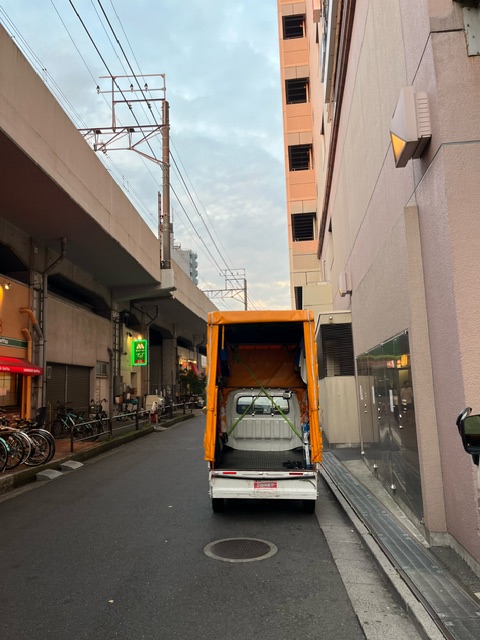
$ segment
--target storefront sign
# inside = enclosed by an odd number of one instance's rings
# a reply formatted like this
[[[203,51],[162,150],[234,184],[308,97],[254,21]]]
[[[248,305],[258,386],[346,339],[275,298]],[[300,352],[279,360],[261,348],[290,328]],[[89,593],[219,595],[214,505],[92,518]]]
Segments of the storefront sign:
[[[14,339],[5,337],[1,336],[3,337],[0,337],[0,346],[13,347],[25,349],[27,348],[27,342],[22,340]]]
[[[147,365],[148,361],[148,340],[133,340],[131,344],[132,344],[132,357],[131,362],[132,366],[143,366]]]

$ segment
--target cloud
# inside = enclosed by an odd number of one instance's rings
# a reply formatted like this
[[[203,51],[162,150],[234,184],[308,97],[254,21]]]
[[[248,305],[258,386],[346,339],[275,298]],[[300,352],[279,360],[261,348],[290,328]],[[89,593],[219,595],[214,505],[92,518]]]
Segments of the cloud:
[[[200,279],[223,286],[217,266],[225,267],[224,257],[231,268],[246,268],[249,296],[266,307],[288,308],[290,304],[283,140],[277,26],[276,0],[237,0],[233,3],[214,0],[190,0],[181,4],[176,0],[118,0],[102,3],[128,58],[124,58],[107,25],[98,18],[101,12],[96,3],[75,3],[89,31],[90,39],[70,5],[54,1],[62,22],[50,2],[41,6],[35,0],[4,0],[2,6],[59,86],[86,126],[106,126],[110,123],[109,96],[96,95],[96,82],[106,91],[109,81],[97,78],[108,73],[94,46],[99,50],[112,74],[129,73],[129,62],[138,74],[165,74],[170,111],[171,151],[200,213],[193,206],[175,167],[171,168],[171,183],[180,201],[172,194],[175,240],[198,253]],[[160,167],[129,152],[111,152],[107,161],[113,176],[125,185],[132,200],[153,229],[156,225],[157,195],[162,180]],[[156,157],[161,157],[160,139],[151,142]],[[135,108],[136,117],[142,122],[149,112]],[[132,115],[118,107],[123,124]],[[153,88],[158,79],[148,78],[149,87]]]

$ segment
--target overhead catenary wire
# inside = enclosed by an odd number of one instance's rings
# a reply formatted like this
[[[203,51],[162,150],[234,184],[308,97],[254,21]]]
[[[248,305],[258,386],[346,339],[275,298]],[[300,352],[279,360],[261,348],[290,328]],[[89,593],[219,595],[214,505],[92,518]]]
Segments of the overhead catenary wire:
[[[229,258],[225,256],[224,248],[219,246],[218,235],[215,237],[215,227],[209,219],[207,210],[202,205],[203,215],[192,194],[192,189],[195,194],[196,199],[199,200],[188,175],[189,186],[184,175],[186,171],[176,148],[174,148],[175,156],[172,151],[170,155],[174,168],[175,176],[188,199],[186,201],[184,196],[180,197],[178,186],[172,185],[172,193],[178,202],[181,217],[185,216],[187,223],[184,228],[192,228],[205,252],[206,257],[217,269],[221,270],[220,264],[225,264],[228,268]],[[126,178],[124,170],[119,169],[108,154],[99,154],[99,158],[104,164],[109,162],[112,175],[116,174],[116,180],[120,185],[137,204],[144,213],[144,217],[153,223],[156,216],[152,215],[152,210],[141,199],[140,195]],[[114,77],[100,47],[91,34],[85,21],[75,6],[75,2],[70,0],[70,5],[92,44],[96,52],[110,76]],[[75,42],[53,1],[50,1],[56,13],[92,80],[97,86],[97,81],[92,73],[80,48]],[[115,53],[115,48],[113,41],[117,43],[126,59],[135,81],[139,84],[139,88],[143,96],[147,97],[139,83],[138,78],[116,34],[109,40]],[[82,120],[64,94],[61,102],[68,105],[67,111],[69,111],[71,119],[75,122],[84,124]],[[193,219],[186,206],[191,204],[196,214],[200,219],[201,224],[206,233],[198,232],[198,224]],[[38,58],[35,66],[40,68],[39,74],[46,83],[49,75]],[[141,159],[155,183],[159,187],[158,179],[151,170],[150,166],[142,157]],[[116,88],[123,97],[126,103],[129,103],[124,90],[116,83]],[[142,130],[142,125],[133,110],[132,115],[139,129]],[[150,107],[149,112],[149,118],[156,119]],[[120,19],[116,10],[110,2],[120,23]],[[103,4],[99,2],[103,14],[105,15]],[[156,158],[156,154],[149,144],[153,156]],[[101,14],[95,10],[98,20]],[[50,87],[54,82],[53,78],[50,78]],[[61,94],[61,90],[57,85],[57,93]],[[138,61],[133,53],[134,60],[138,66]],[[122,24],[122,30],[126,38],[125,30]],[[253,305],[250,295],[249,302]],[[120,60],[118,54],[116,59]],[[25,47],[28,46],[25,40]],[[71,115],[72,110],[75,115]],[[216,258],[216,254],[221,257]]]
[[[131,73],[135,80],[145,100],[148,101],[144,91],[141,86],[137,76],[120,42],[100,0],[97,1],[117,43],[120,48],[129,68]],[[91,40],[105,67],[112,78],[114,77],[90,34],[83,21],[76,10],[72,0],[68,0],[80,20]],[[188,215],[176,192],[170,184],[170,187],[173,192],[189,221],[191,225],[195,228],[191,219]],[[199,233],[195,230],[205,247],[208,253],[218,268],[218,264],[206,243],[203,240]],[[114,81],[123,98],[126,100],[125,94],[120,88],[118,84]],[[154,158],[156,158],[155,154],[151,146],[150,141],[146,141],[151,151]],[[131,109],[133,117],[141,130],[141,126],[137,118]],[[152,113],[155,124],[159,124]]]
[[[194,229],[205,248],[217,267],[220,268],[213,255],[201,236],[196,229],[193,223],[174,188],[170,183],[170,187],[193,229]],[[110,76],[113,76],[107,64],[90,34],[86,26],[76,10],[71,0],[69,0],[75,12],[79,18],[83,26],[90,38],[94,46]],[[138,126],[141,128],[139,121],[132,109],[132,114]],[[116,82],[115,83],[125,101],[126,99],[125,95]],[[150,142],[147,142],[154,158],[157,158],[152,148]],[[136,80],[138,81],[132,68],[129,62],[128,63],[129,67]],[[99,0],[99,4],[103,12],[103,7]],[[121,48],[124,56],[126,57],[125,51]],[[116,34],[114,38],[118,41]],[[110,28],[113,29],[109,21]]]
[[[146,204],[128,181],[125,181],[123,172],[116,166],[111,157],[106,154],[101,154],[100,157],[104,164],[108,161],[114,169],[118,176],[121,176],[122,180],[116,180],[124,190],[133,195],[133,200],[151,222],[155,221],[153,215]],[[94,76],[61,15],[53,1],[51,3],[58,17],[91,78],[95,87],[97,84],[97,80]],[[56,97],[60,96],[60,102],[63,104],[67,103],[75,116],[70,116],[77,127],[80,123],[85,130],[88,126],[79,115],[58,86],[52,77],[52,81],[57,89],[58,94]],[[144,159],[142,158],[146,168],[150,173],[153,179],[155,179]],[[111,106],[106,97],[102,95],[105,102],[109,108]],[[41,63],[32,51],[33,56],[37,59],[41,66]],[[24,41],[27,47],[29,45]]]
[[[119,39],[102,4],[101,0],[97,0],[98,3],[113,35],[124,57],[141,93],[148,105],[155,124],[159,124],[157,121],[143,89]],[[211,233],[193,198],[184,178],[171,151],[170,156],[174,163],[181,181],[190,200],[196,212],[203,224],[216,250],[223,261],[227,270],[231,270],[228,266],[228,264]],[[209,248],[198,233],[191,219],[186,212],[174,189],[174,194],[192,226],[204,245],[208,253],[212,258],[218,267],[218,263],[214,258]],[[111,5],[122,29],[141,75],[140,65],[139,65],[118,14],[110,0]],[[252,301],[250,305],[254,306]]]

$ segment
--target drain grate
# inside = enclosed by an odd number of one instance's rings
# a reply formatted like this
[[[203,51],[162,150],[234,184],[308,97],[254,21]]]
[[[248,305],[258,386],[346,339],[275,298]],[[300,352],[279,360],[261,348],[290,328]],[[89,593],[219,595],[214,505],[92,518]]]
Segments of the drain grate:
[[[274,555],[278,550],[275,544],[263,540],[251,538],[231,538],[214,541],[204,547],[204,553],[209,557],[219,560],[230,562],[248,562],[265,559]]]

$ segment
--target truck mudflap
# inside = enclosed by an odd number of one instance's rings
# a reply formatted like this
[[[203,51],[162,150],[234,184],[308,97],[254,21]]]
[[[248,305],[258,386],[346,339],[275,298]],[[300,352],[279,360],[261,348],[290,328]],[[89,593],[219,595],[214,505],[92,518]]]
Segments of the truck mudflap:
[[[313,470],[282,472],[275,471],[267,472],[218,470],[220,471],[210,471],[210,498],[215,499],[281,499],[304,500],[316,500],[318,493],[317,485],[318,481],[317,471]]]

